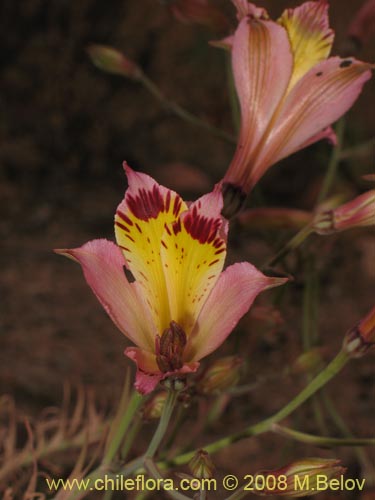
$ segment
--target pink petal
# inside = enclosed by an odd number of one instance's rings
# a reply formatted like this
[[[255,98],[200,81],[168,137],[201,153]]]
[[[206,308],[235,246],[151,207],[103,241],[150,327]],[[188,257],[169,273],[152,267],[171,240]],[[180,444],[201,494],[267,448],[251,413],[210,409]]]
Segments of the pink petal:
[[[298,80],[319,62],[327,59],[330,53],[334,38],[334,31],[329,27],[328,8],[328,4],[326,0],[320,0],[305,2],[296,8],[285,10],[278,22],[286,29],[291,46],[294,60],[294,66],[289,88],[292,88]]]
[[[252,265],[248,263],[237,263],[227,268],[221,275],[216,285],[203,307],[194,329],[189,339],[189,350],[186,354],[186,359],[199,360],[212,352],[220,346],[232,331],[240,319],[248,310],[258,294],[268,288],[278,286],[286,282],[286,278],[273,278],[265,276]]]
[[[138,348],[130,347],[125,350],[125,355],[136,363],[137,367],[135,386],[138,391],[143,394],[147,394],[154,390],[158,383],[162,380],[170,376],[176,376],[194,372],[198,369],[199,363],[197,362],[185,363],[182,368],[173,372],[162,373],[159,369],[156,360],[155,353],[150,352]]]
[[[239,142],[234,157],[224,180],[226,182],[242,186],[244,191],[248,191],[249,172],[253,158],[260,146],[261,140],[278,105],[288,86],[293,66],[293,61],[288,37],[284,28],[271,21],[262,21],[246,17],[241,22],[234,36],[232,55],[233,68],[235,83],[241,106],[242,120]]]
[[[60,249],[55,251],[60,254],[72,258],[81,264],[86,281],[116,326],[131,340],[136,344],[146,349],[153,348],[156,331],[144,302],[140,291],[136,283],[130,284],[125,277],[124,270],[125,261],[121,251],[114,243],[104,239],[90,241],[77,249]]]
[[[286,99],[282,110],[275,121],[273,128],[260,155],[253,170],[258,170],[256,177],[260,177],[267,166],[291,154],[301,148],[303,144],[308,143],[314,136],[341,117],[353,104],[358,97],[364,84],[371,76],[371,65],[352,59],[342,59],[338,57],[333,57],[318,64],[303,77],[290,92]]]
[[[336,134],[334,130],[331,126],[327,127],[310,138],[297,149],[300,150],[311,145],[320,140],[324,139],[328,140],[331,144],[331,145],[336,146],[337,144],[337,138]]]

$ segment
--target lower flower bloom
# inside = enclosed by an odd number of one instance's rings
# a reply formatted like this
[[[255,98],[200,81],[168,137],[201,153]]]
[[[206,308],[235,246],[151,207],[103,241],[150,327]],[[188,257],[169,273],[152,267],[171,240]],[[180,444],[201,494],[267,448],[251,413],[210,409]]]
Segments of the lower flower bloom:
[[[249,263],[237,263],[222,271],[226,254],[227,223],[221,215],[223,204],[221,190],[216,189],[188,206],[178,194],[158,184],[148,175],[135,172],[125,164],[129,187],[115,214],[115,231],[117,244],[104,239],[93,240],[76,249],[64,249],[55,251],[80,263],[87,282],[115,324],[136,346],[127,348],[124,353],[137,364],[136,387],[141,393],[148,393],[153,390],[159,381],[167,377],[196,371],[200,360],[218,348],[227,337],[261,291],[284,283],[286,279],[267,277]],[[127,280],[126,271],[134,280]]]

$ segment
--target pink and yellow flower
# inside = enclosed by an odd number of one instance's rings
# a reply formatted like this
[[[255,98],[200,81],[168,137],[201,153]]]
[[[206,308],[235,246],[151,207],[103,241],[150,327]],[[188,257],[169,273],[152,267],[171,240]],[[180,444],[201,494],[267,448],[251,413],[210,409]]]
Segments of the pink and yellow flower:
[[[158,184],[148,175],[135,172],[125,165],[129,186],[124,199],[118,207],[115,217],[115,231],[117,244],[104,239],[91,241],[79,248],[56,251],[72,258],[81,264],[87,282],[115,324],[136,346],[127,348],[124,353],[137,364],[136,387],[142,393],[149,393],[160,380],[172,375],[182,374],[196,371],[200,360],[219,347],[261,291],[285,283],[285,279],[271,278],[264,275],[249,263],[238,263],[230,266],[222,273],[226,252],[227,222],[220,216],[223,204],[221,191],[217,189],[188,206],[178,194]],[[125,275],[124,268],[131,274],[135,281],[130,282]]]
[[[271,165],[297,151],[323,138],[327,138],[335,143],[335,135],[330,126],[350,108],[360,93],[365,82],[370,78],[372,65],[351,58],[329,57],[334,37],[328,21],[328,5],[326,0],[309,1],[294,9],[287,9],[276,22],[270,20],[266,11],[244,0],[233,0],[238,12],[239,25],[233,36],[224,40],[223,44],[231,47],[234,79],[241,107],[241,127],[236,151],[224,179],[225,214],[231,215],[238,210],[249,192]]]

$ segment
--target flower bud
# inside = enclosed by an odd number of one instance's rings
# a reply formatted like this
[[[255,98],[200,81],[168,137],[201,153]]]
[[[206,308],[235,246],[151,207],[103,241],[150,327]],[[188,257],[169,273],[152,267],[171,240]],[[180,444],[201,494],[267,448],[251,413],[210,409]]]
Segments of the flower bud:
[[[145,405],[142,411],[142,415],[145,420],[149,420],[160,419],[164,406],[167,396],[167,391],[160,391],[155,394],[150,398]]]
[[[265,486],[263,490],[257,489],[257,494],[263,495],[287,496],[292,498],[313,495],[319,493],[318,483],[318,479],[324,477],[325,482],[342,475],[347,470],[339,465],[340,461],[336,459],[308,458],[306,459],[297,461],[277,470],[259,472],[254,477],[263,476]],[[261,482],[257,480],[257,485]]]
[[[136,80],[139,80],[142,74],[142,71],[136,63],[129,59],[119,51],[109,46],[99,45],[94,44],[89,46],[87,50],[91,60],[96,67],[108,73],[117,74]]]
[[[368,43],[372,39],[375,34],[375,0],[367,0],[361,7],[358,11],[350,25],[348,31],[348,37],[354,41],[358,46],[360,48]]]
[[[356,227],[375,225],[375,190],[371,190],[340,206],[333,210],[324,211],[317,214],[313,222],[313,230],[319,234],[324,235],[331,234]]]
[[[366,316],[354,327],[346,333],[343,343],[343,348],[351,357],[355,358],[362,357],[367,351],[367,350],[375,345],[375,305]]]
[[[205,370],[197,384],[197,389],[200,394],[210,394],[222,392],[232,387],[238,383],[243,362],[241,358],[237,356],[228,356],[212,362]]]
[[[210,28],[216,31],[224,31],[230,28],[229,23],[225,15],[213,5],[212,5],[206,0],[172,0],[169,5],[169,10],[176,19],[181,22],[187,24],[199,24]]]
[[[195,454],[188,464],[190,470],[194,477],[198,479],[210,479],[213,477],[215,470],[213,463],[208,453],[204,450],[200,448]]]
[[[296,230],[300,229],[310,222],[312,215],[310,212],[301,210],[278,207],[266,207],[262,208],[248,209],[238,215],[237,219],[242,227],[248,229],[296,229]]]
[[[171,321],[170,326],[163,333],[161,337],[157,336],[156,341],[156,359],[159,369],[164,373],[182,368],[183,364],[183,352],[187,342],[186,335],[184,331],[176,321]]]
[[[313,348],[300,355],[293,363],[290,369],[290,373],[294,375],[306,373],[310,373],[321,367],[323,362],[322,352],[322,348]]]

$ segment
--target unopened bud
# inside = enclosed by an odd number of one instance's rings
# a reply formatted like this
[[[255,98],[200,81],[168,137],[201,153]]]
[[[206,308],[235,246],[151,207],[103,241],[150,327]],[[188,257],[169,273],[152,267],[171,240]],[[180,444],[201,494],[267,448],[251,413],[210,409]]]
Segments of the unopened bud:
[[[348,353],[350,357],[356,358],[361,357],[372,347],[375,345],[375,305],[366,316],[354,327],[347,332],[344,339],[343,346],[344,350]]]
[[[186,335],[184,331],[176,321],[171,321],[170,326],[163,333],[161,337],[157,336],[156,341],[156,359],[159,369],[164,373],[182,368],[183,364],[183,352],[187,342]]]
[[[237,219],[241,226],[246,229],[300,229],[309,223],[312,218],[312,214],[310,212],[301,210],[278,207],[265,207],[263,208],[248,209],[239,214]]]
[[[317,214],[313,222],[313,228],[316,233],[323,235],[331,234],[353,228],[358,227],[375,225],[375,190],[371,190],[338,207],[333,210],[324,211]]]
[[[137,64],[128,58],[118,50],[108,46],[92,44],[88,47],[87,51],[93,64],[99,69],[108,73],[117,74],[136,80],[139,80],[142,75],[142,71]]]
[[[321,367],[323,362],[322,352],[322,348],[314,348],[302,354],[295,360],[290,369],[290,373],[294,375],[313,372]]]
[[[165,403],[167,396],[167,391],[160,391],[152,396],[150,400],[147,402],[142,411],[142,415],[145,420],[149,420],[160,419]]]
[[[341,475],[347,470],[339,465],[341,461],[334,459],[308,458],[307,459],[296,461],[282,468],[276,470],[260,472],[255,475],[255,481],[257,476],[261,476],[265,485],[264,490],[257,489],[257,494],[264,495],[287,496],[293,498],[313,495],[319,493],[319,482],[323,480],[325,484],[332,479]],[[256,484],[260,483],[259,479]]]
[[[353,40],[358,44],[359,48],[368,43],[372,39],[375,34],[375,0],[367,0],[361,7],[358,11],[350,25],[348,31],[348,37]]]
[[[213,477],[215,470],[213,463],[207,451],[200,449],[195,454],[188,464],[190,470],[195,478],[200,479],[210,479]]]
[[[169,5],[169,10],[178,21],[187,24],[197,24],[206,26],[216,31],[223,31],[229,29],[229,23],[225,15],[216,7],[208,2],[208,0],[172,0]]]
[[[197,384],[197,389],[200,394],[213,394],[222,392],[236,385],[239,381],[243,360],[237,356],[228,356],[214,361],[206,368]]]

